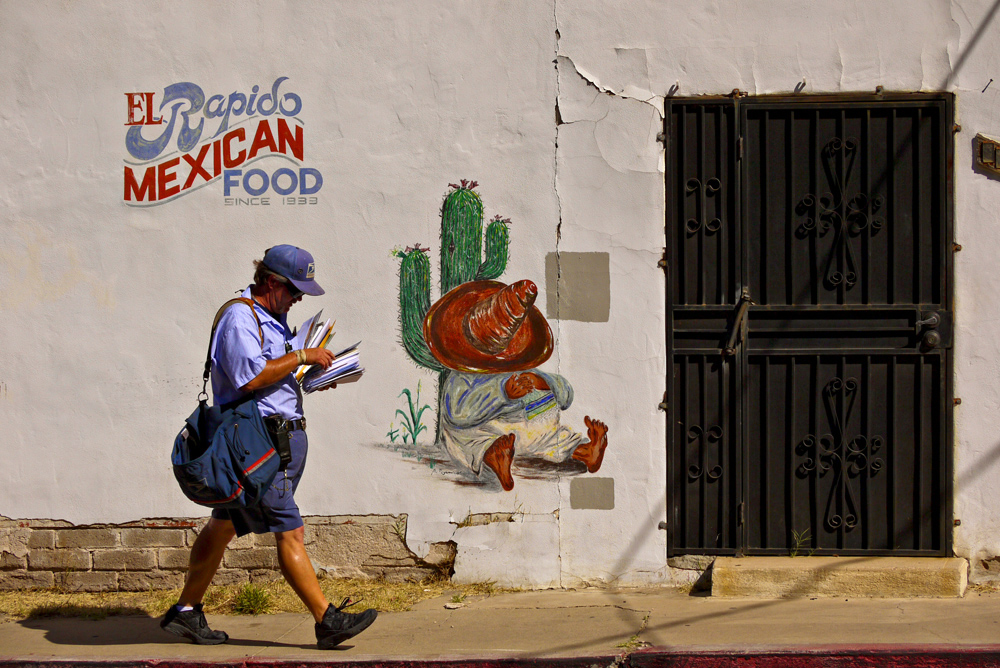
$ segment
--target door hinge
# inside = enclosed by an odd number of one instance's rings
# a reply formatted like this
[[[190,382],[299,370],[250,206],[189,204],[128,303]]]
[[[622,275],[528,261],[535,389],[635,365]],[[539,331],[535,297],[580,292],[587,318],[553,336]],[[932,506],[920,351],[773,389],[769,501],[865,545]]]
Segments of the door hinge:
[[[666,270],[668,266],[667,253],[666,249],[664,249],[661,258],[657,263],[659,268]]]
[[[737,160],[742,162],[743,156],[743,152],[744,140],[742,135],[737,138]]]
[[[741,526],[743,525],[745,520],[744,513],[744,502],[739,503],[737,511],[738,515],[737,520],[738,518],[738,525]]]
[[[668,398],[666,390],[663,395],[663,401],[658,405],[658,409],[662,411],[667,412],[669,406],[668,403]]]

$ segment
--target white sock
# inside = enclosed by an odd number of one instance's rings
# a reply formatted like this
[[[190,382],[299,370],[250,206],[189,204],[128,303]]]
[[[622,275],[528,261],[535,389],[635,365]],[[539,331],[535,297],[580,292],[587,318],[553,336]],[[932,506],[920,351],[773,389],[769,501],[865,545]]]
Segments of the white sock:
[[[180,612],[185,612],[190,611],[194,609],[193,606],[185,605],[183,606],[179,604],[175,604],[175,608]]]

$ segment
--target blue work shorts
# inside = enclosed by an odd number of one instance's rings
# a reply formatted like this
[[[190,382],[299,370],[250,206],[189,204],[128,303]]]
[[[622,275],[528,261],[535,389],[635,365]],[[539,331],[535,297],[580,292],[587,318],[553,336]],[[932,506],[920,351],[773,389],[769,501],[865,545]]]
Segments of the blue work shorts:
[[[279,471],[270,488],[264,495],[260,504],[250,509],[215,509],[212,513],[212,518],[232,521],[238,537],[254,532],[258,534],[283,532],[301,527],[304,523],[293,495],[300,480],[305,464],[308,447],[308,443],[305,430],[296,430],[289,432],[291,460],[284,472]]]

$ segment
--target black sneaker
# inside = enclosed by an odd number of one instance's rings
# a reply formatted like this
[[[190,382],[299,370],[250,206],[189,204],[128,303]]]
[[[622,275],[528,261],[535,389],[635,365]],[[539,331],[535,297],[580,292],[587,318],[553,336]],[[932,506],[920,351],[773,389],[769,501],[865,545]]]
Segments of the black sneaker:
[[[350,613],[342,612],[343,608],[356,604],[346,597],[337,608],[330,604],[321,622],[315,624],[315,630],[319,649],[330,649],[342,642],[360,633],[372,624],[377,616],[377,610],[369,609],[361,613]]]
[[[203,612],[203,606],[199,603],[191,611],[179,611],[176,606],[172,606],[160,624],[161,628],[175,635],[190,639],[194,644],[214,645],[223,643],[228,640],[228,635],[222,631],[214,631],[209,628]]]

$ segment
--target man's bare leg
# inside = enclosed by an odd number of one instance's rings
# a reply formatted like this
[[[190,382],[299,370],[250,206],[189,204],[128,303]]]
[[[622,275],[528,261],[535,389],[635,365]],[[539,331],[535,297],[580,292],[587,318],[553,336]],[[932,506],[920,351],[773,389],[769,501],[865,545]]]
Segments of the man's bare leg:
[[[487,450],[484,456],[483,463],[495,473],[500,481],[502,488],[506,491],[512,491],[514,483],[511,473],[511,466],[513,461],[515,434],[507,434],[496,439]]]
[[[182,606],[192,606],[202,602],[204,596],[221,562],[225,549],[236,533],[235,529],[231,521],[211,518],[199,534],[191,551],[186,581],[178,602]]]
[[[607,437],[608,427],[602,422],[598,420],[591,420],[589,416],[585,416],[585,424],[587,425],[589,442],[579,445],[573,453],[572,458],[582,462],[587,466],[588,472],[593,473],[597,472],[602,464],[604,453],[608,443]]]
[[[316,622],[321,622],[329,606],[329,602],[320,588],[315,572],[304,547],[304,526],[288,531],[275,533],[278,560],[282,573],[289,584],[310,611]]]

